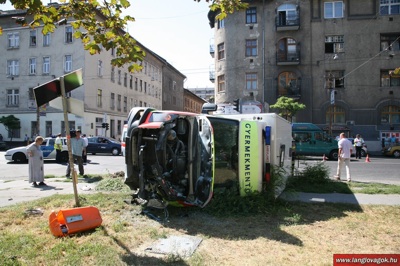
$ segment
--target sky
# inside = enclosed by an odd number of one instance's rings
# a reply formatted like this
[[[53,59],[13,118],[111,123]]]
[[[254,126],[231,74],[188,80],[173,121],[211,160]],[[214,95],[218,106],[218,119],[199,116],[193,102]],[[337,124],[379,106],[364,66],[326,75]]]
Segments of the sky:
[[[207,16],[209,9],[209,4],[203,0],[199,2],[192,0],[130,0],[131,5],[127,10],[127,14],[135,18],[136,21],[128,24],[127,31],[137,40],[143,45],[165,59],[180,72],[187,77],[184,83],[184,88],[213,88],[214,84],[209,79],[209,68],[214,63],[209,51],[210,43],[213,36],[213,29],[210,28]],[[8,10],[13,9],[9,1],[5,4],[0,4],[0,10]],[[45,3],[50,1],[43,0]]]

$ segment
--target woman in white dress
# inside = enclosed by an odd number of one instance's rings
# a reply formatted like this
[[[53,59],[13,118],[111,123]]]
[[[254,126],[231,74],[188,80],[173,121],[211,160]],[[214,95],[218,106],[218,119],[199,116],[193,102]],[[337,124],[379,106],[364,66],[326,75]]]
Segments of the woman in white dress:
[[[27,151],[29,158],[29,183],[32,183],[33,186],[43,186],[47,185],[43,182],[44,180],[43,157],[43,153],[40,147],[43,142],[44,138],[40,136],[37,136],[34,142],[27,146]]]

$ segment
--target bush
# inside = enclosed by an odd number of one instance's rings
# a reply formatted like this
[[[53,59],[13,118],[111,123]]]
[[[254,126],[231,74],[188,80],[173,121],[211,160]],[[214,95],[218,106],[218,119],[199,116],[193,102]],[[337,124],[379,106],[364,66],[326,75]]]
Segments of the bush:
[[[325,164],[322,162],[320,162],[316,164],[311,166],[307,164],[306,165],[305,169],[299,174],[299,178],[301,178],[301,181],[304,182],[311,184],[324,184],[330,182],[329,175],[329,167]]]

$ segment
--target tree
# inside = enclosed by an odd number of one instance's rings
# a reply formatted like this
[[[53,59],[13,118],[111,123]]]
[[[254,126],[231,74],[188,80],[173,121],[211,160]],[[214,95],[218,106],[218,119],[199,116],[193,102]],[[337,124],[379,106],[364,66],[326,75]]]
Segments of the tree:
[[[36,27],[43,25],[42,33],[54,32],[59,24],[72,16],[74,20],[71,24],[75,30],[74,37],[81,40],[84,45],[84,49],[91,54],[98,54],[104,49],[108,51],[113,47],[116,52],[116,57],[112,60],[111,65],[119,67],[128,64],[128,69],[131,73],[142,68],[138,62],[143,61],[145,53],[132,37],[128,33],[124,31],[128,22],[135,22],[134,18],[128,15],[122,16],[123,11],[130,6],[129,0],[104,0],[100,1],[94,0],[60,0],[62,4],[58,5],[43,5],[42,0],[10,0],[15,9],[27,10],[26,17],[22,18],[17,18],[16,22],[24,26]],[[241,0],[214,0],[209,8],[214,11],[219,11],[217,18],[221,19],[228,14],[248,6]],[[28,17],[33,16],[33,21],[26,22]],[[0,4],[4,3],[8,0],[0,0]],[[0,36],[3,30],[0,26]],[[209,3],[210,0],[203,0]],[[199,2],[202,0],[193,0]]]
[[[20,119],[19,119],[12,115],[6,116],[8,117],[2,116],[0,119],[0,124],[3,124],[5,128],[9,133],[10,137],[11,136],[10,140],[11,142],[14,135],[14,130],[20,129]]]
[[[306,107],[305,105],[297,102],[292,98],[282,96],[280,97],[279,97],[276,103],[272,105],[270,105],[270,108],[277,109],[279,110],[279,115],[283,117],[289,121],[292,121],[292,117],[296,115],[297,111],[305,109]]]

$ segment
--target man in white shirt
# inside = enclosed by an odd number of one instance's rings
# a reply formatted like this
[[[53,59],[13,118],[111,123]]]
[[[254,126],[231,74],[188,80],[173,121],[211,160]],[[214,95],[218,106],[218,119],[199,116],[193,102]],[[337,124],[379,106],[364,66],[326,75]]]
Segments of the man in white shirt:
[[[338,156],[338,163],[337,172],[336,177],[335,175],[336,180],[340,180],[340,176],[343,163],[345,163],[346,169],[347,181],[350,182],[351,180],[350,168],[349,168],[351,153],[352,155],[352,143],[345,137],[345,133],[341,133],[340,135],[340,139],[338,143],[338,149],[339,147]]]
[[[85,133],[84,135],[83,133],[82,138],[84,140],[85,144],[85,150],[82,155],[83,163],[87,163],[87,156],[86,149],[88,145],[88,139]]]

